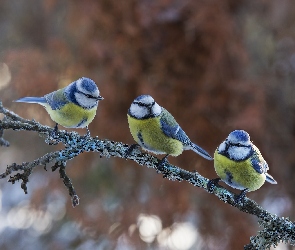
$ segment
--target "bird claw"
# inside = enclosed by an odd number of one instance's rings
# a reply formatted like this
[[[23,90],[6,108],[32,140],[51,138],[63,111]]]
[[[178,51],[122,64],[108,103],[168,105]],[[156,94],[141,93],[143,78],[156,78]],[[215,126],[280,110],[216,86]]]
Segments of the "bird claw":
[[[160,171],[163,171],[163,167],[168,163],[167,157],[170,155],[168,154],[162,158],[158,163],[157,165],[157,169]]]
[[[50,140],[54,141],[59,138],[58,135],[58,124],[56,124],[54,128],[50,134],[49,135],[49,140]]]
[[[235,202],[238,203],[242,203],[244,200],[246,196],[246,193],[250,190],[247,188],[243,190],[242,190],[240,194],[235,196]]]
[[[135,149],[139,147],[139,145],[137,144],[132,144],[132,145],[128,147],[128,148],[125,152],[124,156],[125,160],[129,155],[130,157],[130,155],[133,151]]]
[[[221,179],[219,178],[214,178],[216,179],[212,179],[208,181],[207,185],[207,189],[209,193],[213,193],[215,187]]]
[[[85,137],[90,137],[90,131],[88,127],[89,126],[86,127],[87,133],[86,131]]]
[[[90,138],[91,136],[90,135],[90,131],[87,125],[86,130],[86,135],[85,133],[84,138]]]

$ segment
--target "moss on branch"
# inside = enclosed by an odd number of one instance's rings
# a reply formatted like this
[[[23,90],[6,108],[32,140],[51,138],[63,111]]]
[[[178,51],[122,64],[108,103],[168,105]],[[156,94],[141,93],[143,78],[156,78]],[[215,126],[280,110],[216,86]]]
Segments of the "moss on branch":
[[[72,205],[75,206],[79,204],[79,198],[70,179],[67,175],[65,170],[67,161],[71,160],[83,152],[95,152],[99,153],[101,157],[117,157],[132,160],[140,165],[155,169],[160,174],[172,181],[186,181],[193,185],[207,190],[208,179],[202,176],[197,172],[190,172],[168,163],[164,165],[159,165],[160,160],[154,156],[141,152],[137,147],[129,153],[129,145],[122,143],[96,137],[91,137],[88,135],[82,136],[75,132],[70,132],[59,130],[52,138],[53,128],[43,125],[33,120],[27,120],[4,108],[0,101],[0,113],[4,114],[4,118],[0,122],[0,146],[9,146],[9,143],[3,137],[4,130],[12,129],[18,131],[20,130],[33,131],[38,133],[45,138],[45,142],[50,145],[54,145],[60,143],[64,144],[64,149],[48,153],[31,162],[25,162],[20,164],[14,163],[10,164],[2,174],[0,174],[0,180],[9,177],[9,181],[13,184],[17,181],[22,181],[21,187],[27,194],[27,184],[32,173],[35,167],[42,166],[46,169],[46,164],[53,163],[52,171],[59,169],[60,177],[68,190],[72,200]],[[280,242],[285,242],[295,246],[295,228],[293,223],[287,218],[279,217],[266,211],[254,201],[246,197],[242,202],[237,203],[235,200],[235,194],[217,184],[212,191],[220,200],[237,208],[242,211],[256,216],[262,229],[256,236],[251,237],[250,244],[246,245],[244,249],[266,249],[276,245]]]

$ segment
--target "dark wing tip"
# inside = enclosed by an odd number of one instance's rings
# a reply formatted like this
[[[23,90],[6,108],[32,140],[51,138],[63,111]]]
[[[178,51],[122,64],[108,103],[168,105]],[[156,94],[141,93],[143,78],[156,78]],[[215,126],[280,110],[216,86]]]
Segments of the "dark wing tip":
[[[204,158],[208,160],[213,160],[213,159],[208,152],[203,149],[197,145],[193,143],[192,144],[192,150]]]
[[[277,184],[277,182],[270,174],[266,173],[265,172],[266,177],[266,181],[272,184]]]

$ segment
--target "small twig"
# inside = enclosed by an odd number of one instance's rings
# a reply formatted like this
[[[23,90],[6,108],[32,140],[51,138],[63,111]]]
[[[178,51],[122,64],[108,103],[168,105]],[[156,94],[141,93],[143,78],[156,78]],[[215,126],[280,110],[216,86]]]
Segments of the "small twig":
[[[2,138],[4,131],[4,130],[0,128],[0,146],[1,146],[9,147],[9,142],[7,141],[3,138]]]
[[[79,199],[78,195],[77,195],[72,183],[70,179],[67,175],[65,169],[66,165],[65,162],[58,162],[52,167],[52,171],[54,171],[58,168],[59,168],[60,178],[64,180],[63,181],[64,184],[67,188],[72,201],[72,206],[75,207],[78,205],[79,205]]]

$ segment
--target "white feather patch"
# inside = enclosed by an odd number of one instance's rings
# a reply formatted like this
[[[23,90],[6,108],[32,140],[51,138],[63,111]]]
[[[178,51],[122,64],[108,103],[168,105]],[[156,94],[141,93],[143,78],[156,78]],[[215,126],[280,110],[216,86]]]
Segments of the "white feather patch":
[[[218,152],[224,152],[226,149],[226,144],[227,143],[223,142],[219,145],[218,150]]]
[[[156,116],[159,116],[160,115],[162,111],[161,106],[160,106],[156,103],[155,103],[152,108],[152,114]]]
[[[142,95],[144,96],[140,96],[140,100],[137,100],[137,97],[136,100],[142,102],[140,103],[147,104],[148,105],[153,103],[154,101],[154,99],[149,95]]]
[[[228,149],[228,153],[231,159],[238,160],[239,160],[243,159],[249,155],[251,151],[251,147],[245,147],[241,146],[237,147],[238,146],[230,146]]]
[[[134,103],[132,103],[130,107],[130,113],[132,116],[137,118],[140,119],[148,115],[149,115],[148,109],[147,108],[143,106],[139,106],[138,104]]]
[[[93,108],[96,104],[97,106],[98,101],[97,100],[92,98],[88,98],[88,97],[81,93],[76,92],[75,95],[76,100],[80,106],[82,106],[84,108]]]

